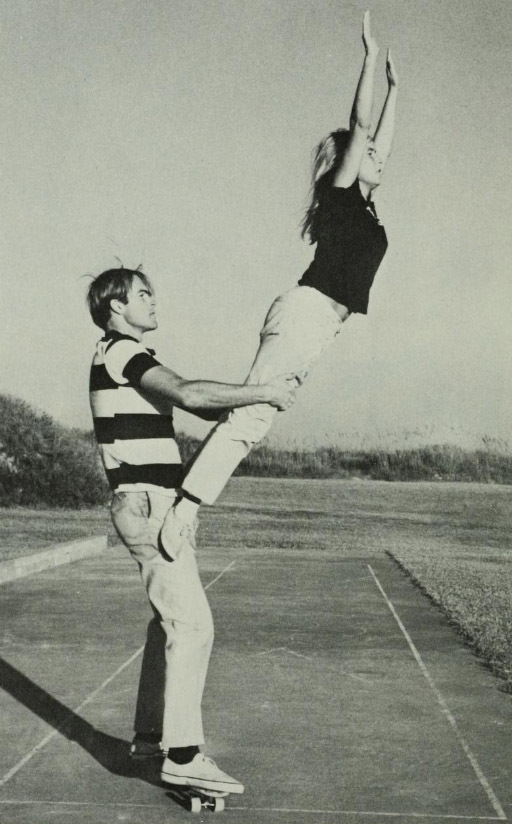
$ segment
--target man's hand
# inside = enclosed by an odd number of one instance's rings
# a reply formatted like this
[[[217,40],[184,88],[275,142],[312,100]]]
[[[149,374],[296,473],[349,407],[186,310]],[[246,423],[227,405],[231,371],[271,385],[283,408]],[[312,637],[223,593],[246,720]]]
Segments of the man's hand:
[[[379,52],[379,48],[375,39],[371,34],[370,17],[370,12],[367,10],[364,15],[363,20],[363,33],[362,37],[365,50],[368,57],[376,58]]]
[[[386,72],[389,88],[398,87],[399,80],[398,77],[391,54],[391,51],[388,47],[386,62]]]
[[[275,378],[266,384],[266,388],[269,393],[269,398],[268,403],[281,411],[289,409],[295,402],[296,391],[302,382],[299,376],[292,374],[281,375]]]

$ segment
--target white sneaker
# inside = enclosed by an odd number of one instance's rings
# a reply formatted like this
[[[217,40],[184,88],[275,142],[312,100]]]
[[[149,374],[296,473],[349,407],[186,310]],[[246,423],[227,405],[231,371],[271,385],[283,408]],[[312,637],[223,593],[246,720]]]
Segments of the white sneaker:
[[[200,752],[196,754],[192,761],[186,764],[178,764],[166,757],[162,766],[161,777],[162,781],[171,784],[183,785],[215,791],[241,794],[244,790],[244,786],[219,768],[212,759]]]
[[[177,514],[175,507],[171,507],[168,512],[164,520],[160,533],[160,546],[165,556],[172,561],[177,559],[184,545],[187,543],[195,550],[196,546],[195,534],[197,529],[197,519],[192,524],[182,521]]]

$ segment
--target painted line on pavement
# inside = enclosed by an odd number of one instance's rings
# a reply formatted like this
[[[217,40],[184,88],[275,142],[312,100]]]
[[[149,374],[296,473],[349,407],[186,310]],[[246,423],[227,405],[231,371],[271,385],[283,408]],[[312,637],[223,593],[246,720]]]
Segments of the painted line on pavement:
[[[59,733],[61,728],[53,730],[46,736],[34,747],[16,764],[0,779],[0,787],[3,786],[38,753]],[[80,712],[83,708],[94,700],[109,684],[141,655],[146,645],[142,645],[137,651],[97,688],[79,705],[71,711],[76,714]],[[224,569],[211,581],[205,587],[206,590],[215,583],[234,565],[235,561],[233,561]]]
[[[452,728],[481,785],[485,791],[500,821],[508,819],[500,803],[489,782],[485,776],[474,754],[459,729],[456,721],[421,657],[409,634],[382,586],[372,567],[368,564],[368,568],[378,588],[404,636],[415,659],[437,700],[442,711]]]
[[[391,817],[444,820],[446,819],[459,821],[463,820],[474,821],[499,821],[504,820],[500,817],[496,816],[478,816],[447,814],[422,813],[406,812],[391,812],[340,810],[332,810],[288,808],[234,807],[229,805],[226,810],[253,812],[265,812],[299,814],[340,815],[354,816]]]
[[[211,581],[204,587],[205,591],[207,590],[223,576],[230,569],[234,566],[235,562],[236,561],[233,561],[225,568]]]
[[[502,817],[494,816],[486,816],[404,812],[384,812],[370,811],[294,808],[234,806],[226,807],[225,812],[232,812],[236,811],[245,812],[279,813],[294,814],[331,815],[386,817],[391,817],[461,821],[502,821]],[[137,809],[162,809],[162,804],[153,804],[130,802],[101,802],[79,801],[50,801],[10,799],[0,799],[0,805],[12,806],[61,807],[110,808]]]

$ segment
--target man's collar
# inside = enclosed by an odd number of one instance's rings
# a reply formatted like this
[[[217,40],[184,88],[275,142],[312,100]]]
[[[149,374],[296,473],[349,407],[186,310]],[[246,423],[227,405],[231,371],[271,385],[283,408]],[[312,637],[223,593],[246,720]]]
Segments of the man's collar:
[[[108,330],[105,335],[102,339],[104,341],[119,340],[124,339],[133,340],[138,343],[140,342],[134,337],[123,333],[121,333],[116,330]]]
[[[106,342],[108,341],[112,343],[116,341],[125,339],[128,340],[132,340],[143,345],[143,344],[134,337],[126,334],[121,333],[116,330],[109,330],[102,339],[102,341]],[[155,350],[145,346],[145,348],[149,354],[153,356],[156,354]]]

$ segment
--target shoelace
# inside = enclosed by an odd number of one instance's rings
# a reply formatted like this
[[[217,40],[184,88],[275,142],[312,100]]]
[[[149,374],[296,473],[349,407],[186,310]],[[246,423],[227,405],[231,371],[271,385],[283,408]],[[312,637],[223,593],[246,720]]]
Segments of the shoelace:
[[[217,766],[213,759],[210,757],[206,756],[203,754],[201,754],[203,763],[207,763],[212,766],[216,768],[217,768]]]

